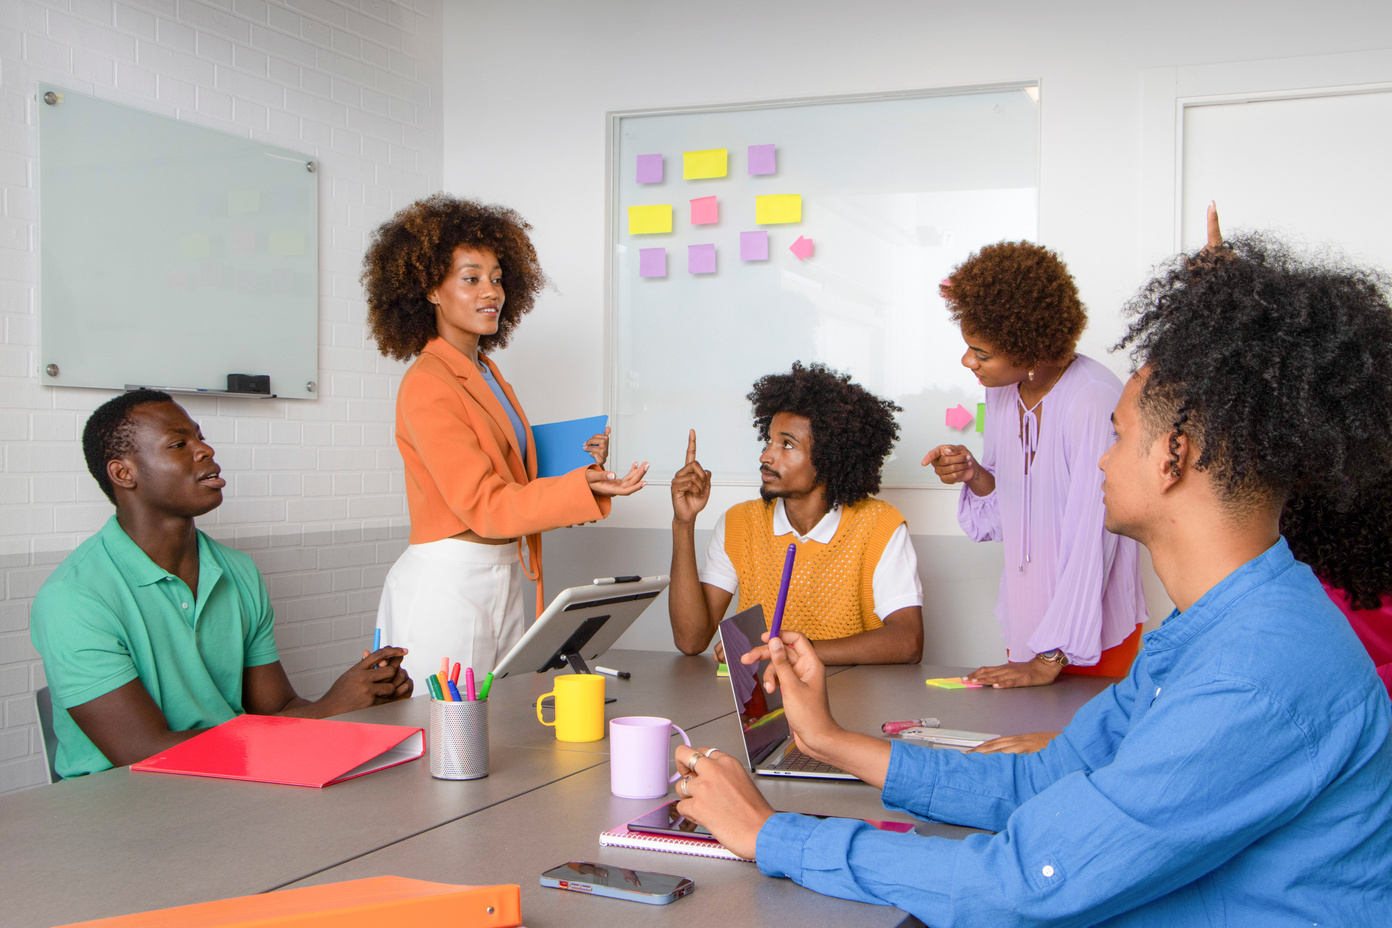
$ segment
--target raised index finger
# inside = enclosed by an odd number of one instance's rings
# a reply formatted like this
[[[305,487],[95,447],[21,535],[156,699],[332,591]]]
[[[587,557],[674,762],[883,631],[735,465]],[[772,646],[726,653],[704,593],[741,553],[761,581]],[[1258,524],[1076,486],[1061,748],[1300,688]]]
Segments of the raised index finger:
[[[690,429],[689,434],[688,447],[686,453],[685,464],[692,464],[696,459],[696,437],[694,429]]]
[[[1211,201],[1207,208],[1206,214],[1207,236],[1207,243],[1209,247],[1215,249],[1221,247],[1223,243],[1223,237],[1220,229],[1218,213],[1216,207],[1216,201]]]

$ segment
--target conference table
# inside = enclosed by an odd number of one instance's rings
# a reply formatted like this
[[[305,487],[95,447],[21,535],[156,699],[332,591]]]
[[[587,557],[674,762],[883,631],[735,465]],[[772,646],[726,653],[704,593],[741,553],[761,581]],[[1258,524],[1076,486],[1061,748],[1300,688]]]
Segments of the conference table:
[[[759,874],[754,864],[600,846],[598,835],[660,804],[658,800],[619,800],[609,792],[608,742],[562,743],[536,719],[534,702],[551,688],[555,674],[512,676],[496,682],[490,695],[490,776],[468,782],[431,778],[427,758],[319,789],[112,770],[0,798],[0,890],[6,927],[47,926],[300,886],[387,874],[460,884],[519,883],[524,924],[532,926],[599,924],[617,917],[637,926],[677,917],[701,923],[757,911],[759,924],[849,923],[892,926],[918,924],[898,909],[831,899]],[[959,675],[966,668],[924,665],[828,667],[828,691],[834,713],[845,727],[877,734],[883,720],[935,716],[947,727],[1003,734],[1062,728],[1076,709],[1113,680],[1068,675],[1051,687],[1014,690],[942,690],[924,686],[925,678]],[[615,649],[603,661],[632,673],[631,680],[606,678],[607,718],[652,714],[673,719],[698,743],[735,751],[740,729],[727,679],[717,678],[710,657]],[[669,906],[659,907],[540,888],[539,873],[573,859],[688,876],[698,891]],[[882,809],[878,791],[860,782],[759,777],[759,787],[775,808],[786,811],[914,821]],[[428,727],[427,696],[342,715],[346,720]],[[919,822],[918,833],[960,837],[971,829]]]

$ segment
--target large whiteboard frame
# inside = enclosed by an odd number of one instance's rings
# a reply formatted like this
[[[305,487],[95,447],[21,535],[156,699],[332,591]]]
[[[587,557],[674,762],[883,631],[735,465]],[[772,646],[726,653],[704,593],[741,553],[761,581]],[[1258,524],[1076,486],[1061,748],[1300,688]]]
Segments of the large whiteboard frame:
[[[792,360],[823,361],[902,406],[900,440],[884,471],[884,487],[942,487],[917,461],[931,446],[949,441],[981,451],[981,434],[948,428],[944,413],[959,403],[974,414],[985,392],[958,362],[964,347],[937,294],[937,282],[968,254],[990,241],[1038,237],[1039,80],[991,85],[611,112],[607,142],[607,393],[614,434],[612,460],[649,460],[653,482],[665,482],[682,464],[688,427],[698,430],[698,456],[719,485],[757,486],[757,445],[745,396],[756,376],[788,369]],[[801,193],[804,221],[786,225],[754,225],[754,194]],[[723,147],[729,149],[729,177],[716,180],[682,180],[682,152]],[[654,203],[673,204],[673,233],[629,236],[626,207]],[[773,176],[747,176],[745,145],[776,143],[779,169]],[[717,273],[687,275],[687,245],[716,243]],[[721,220],[713,227],[688,223],[688,199],[717,195]],[[638,248],[667,248],[667,278],[638,278]],[[657,185],[635,184],[636,154],[662,153],[665,179]],[[741,262],[739,232],[769,231],[769,260]],[[816,252],[804,263],[787,250],[799,235],[814,240]],[[801,325],[808,306],[817,310],[813,325]],[[734,358],[740,345],[756,345],[758,350]],[[916,134],[937,130],[930,145]]]
[[[318,297],[318,175],[313,157],[52,85],[38,84],[40,225],[40,380],[44,385],[118,389],[145,386],[214,393],[226,392],[228,374],[269,375],[271,393],[282,398],[317,399],[319,324]]]

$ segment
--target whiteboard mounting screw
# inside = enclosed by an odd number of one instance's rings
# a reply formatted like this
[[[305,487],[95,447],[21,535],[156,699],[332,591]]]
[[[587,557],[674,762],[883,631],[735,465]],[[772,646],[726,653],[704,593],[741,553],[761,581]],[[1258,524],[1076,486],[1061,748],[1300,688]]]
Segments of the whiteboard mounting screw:
[[[52,91],[48,91],[43,96],[43,101],[49,105],[56,105],[63,102],[63,96],[59,93]]]
[[[315,381],[309,381],[306,385],[306,390],[312,393],[316,391],[317,385]]]
[[[51,377],[57,377],[60,371],[58,365],[54,364],[48,364],[45,368],[45,373]]]
[[[306,163],[306,168],[309,173],[314,173],[316,170],[316,165],[314,161],[310,161]]]

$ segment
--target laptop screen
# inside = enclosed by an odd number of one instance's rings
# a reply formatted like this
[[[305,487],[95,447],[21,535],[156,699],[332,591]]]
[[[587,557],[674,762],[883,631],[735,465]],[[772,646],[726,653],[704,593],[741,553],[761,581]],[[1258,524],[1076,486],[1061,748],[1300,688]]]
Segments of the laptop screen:
[[[762,684],[768,660],[747,666],[740,661],[743,655],[762,643],[761,636],[767,629],[761,605],[757,605],[720,622],[720,632],[732,688],[751,768],[758,765],[789,736],[790,731],[783,709],[780,692],[767,693]]]

